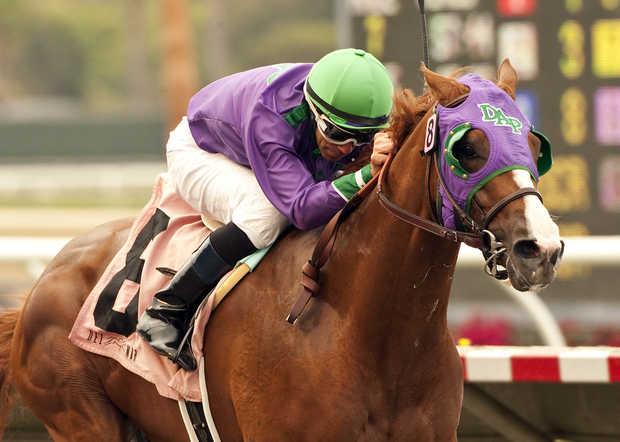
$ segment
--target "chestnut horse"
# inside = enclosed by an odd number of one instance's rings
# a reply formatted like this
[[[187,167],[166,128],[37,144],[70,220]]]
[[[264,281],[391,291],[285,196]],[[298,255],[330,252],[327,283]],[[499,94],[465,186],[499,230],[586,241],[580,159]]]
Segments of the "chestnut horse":
[[[292,231],[275,245],[254,273],[248,275],[212,316],[205,337],[207,385],[214,419],[222,441],[455,441],[463,393],[462,365],[447,325],[446,315],[459,244],[408,224],[387,212],[373,191],[341,225],[333,251],[321,273],[321,289],[294,326],[284,321],[299,291],[300,270],[321,232]],[[187,439],[177,402],[159,396],[154,386],[109,359],[83,351],[69,343],[68,334],[84,300],[126,238],[132,219],[108,223],[70,242],[49,264],[19,311],[8,312],[0,318],[0,359],[4,414],[14,389],[57,441],[127,441],[129,422],[141,429],[151,442]],[[408,90],[396,96],[391,131],[399,149],[385,174],[383,190],[393,203],[422,218],[433,219],[426,191],[434,201],[439,180],[434,169],[426,178],[426,159],[420,155],[431,107],[437,102],[446,106],[469,90],[455,78],[442,76],[422,67],[429,90],[417,98]],[[554,277],[562,248],[558,230],[538,197],[528,194],[505,204],[487,227],[506,248],[508,273],[514,286],[522,290],[548,285]],[[475,193],[476,208],[471,217],[480,222],[495,203],[521,188],[535,185],[527,173],[512,171],[498,175]],[[475,171],[489,154],[490,144],[482,130],[470,130],[458,144],[457,154],[466,169]],[[507,60],[499,67],[497,86],[513,97],[518,76]],[[539,156],[540,140],[530,132],[528,142],[533,159]]]

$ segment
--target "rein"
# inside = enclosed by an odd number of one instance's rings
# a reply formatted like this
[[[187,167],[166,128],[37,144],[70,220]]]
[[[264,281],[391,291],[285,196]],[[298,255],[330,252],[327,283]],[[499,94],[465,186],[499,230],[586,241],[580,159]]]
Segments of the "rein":
[[[455,243],[463,242],[472,247],[480,249],[485,259],[485,272],[499,280],[505,280],[508,276],[507,270],[499,268],[498,262],[505,254],[507,250],[501,241],[497,241],[493,233],[488,230],[488,226],[498,213],[510,203],[526,195],[535,195],[542,201],[542,195],[533,187],[521,188],[509,194],[496,203],[485,215],[481,226],[459,206],[447,188],[439,169],[439,149],[435,148],[435,154],[428,152],[426,170],[427,201],[430,207],[433,220],[426,219],[406,210],[391,201],[384,191],[387,174],[395,154],[390,153],[379,174],[375,175],[360,191],[356,193],[330,221],[322,232],[311,258],[302,268],[301,289],[296,301],[286,319],[290,324],[294,324],[305,308],[311,297],[316,295],[320,289],[319,280],[319,271],[331,255],[339,228],[342,223],[376,187],[380,204],[395,217],[411,225]],[[431,163],[434,163],[439,182],[462,221],[472,231],[466,232],[449,229],[439,224],[437,215],[433,209],[430,193]],[[464,100],[467,96],[461,96],[449,103],[447,107],[455,106]],[[419,152],[424,156],[424,151]]]
[[[301,282],[302,288],[298,296],[297,300],[286,319],[292,325],[304,310],[311,297],[317,294],[320,288],[318,281],[319,271],[321,267],[325,264],[332,252],[338,230],[343,221],[351,214],[372,191],[375,187],[378,181],[379,175],[375,175],[363,188],[358,191],[330,221],[323,230],[315,247],[311,259],[303,265]]]
[[[481,249],[485,247],[485,243],[483,237],[480,233],[473,233],[457,231],[447,228],[435,222],[419,216],[404,209],[394,203],[385,195],[384,190],[387,171],[391,163],[394,156],[390,154],[384,166],[381,170],[379,176],[379,180],[377,188],[379,200],[382,206],[389,212],[396,217],[409,224],[420,228],[455,243],[464,242],[469,246]],[[430,187],[430,164],[432,160],[429,155],[427,163],[427,186]]]

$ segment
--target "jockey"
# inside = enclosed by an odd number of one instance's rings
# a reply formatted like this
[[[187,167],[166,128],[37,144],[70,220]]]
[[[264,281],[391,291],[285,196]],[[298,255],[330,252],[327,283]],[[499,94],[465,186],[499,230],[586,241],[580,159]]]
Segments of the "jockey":
[[[324,225],[344,206],[348,199],[376,174],[394,147],[387,133],[378,131],[387,127],[392,104],[393,86],[386,69],[374,56],[360,49],[341,49],[328,54],[314,64],[284,64],[261,67],[222,78],[206,86],[190,100],[187,115],[171,133],[167,146],[168,173],[181,197],[198,212],[206,213],[226,224],[211,233],[164,289],[156,294],[152,303],[139,319],[137,331],[157,352],[170,358],[187,370],[196,369],[196,363],[187,344],[182,350],[178,348],[188,328],[191,317],[204,297],[239,260],[273,243],[289,223],[301,230],[308,230]],[[342,167],[359,157],[361,149],[372,144],[371,162],[355,173],[342,174]]]

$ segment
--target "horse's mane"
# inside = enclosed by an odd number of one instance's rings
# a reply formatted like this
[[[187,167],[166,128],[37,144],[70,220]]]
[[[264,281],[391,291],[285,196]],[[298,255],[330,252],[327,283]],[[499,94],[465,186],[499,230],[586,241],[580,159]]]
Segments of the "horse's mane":
[[[389,130],[392,138],[397,146],[402,145],[406,138],[414,129],[435,101],[432,93],[428,88],[421,96],[415,96],[414,92],[410,89],[404,89],[395,94],[391,118],[391,124]]]

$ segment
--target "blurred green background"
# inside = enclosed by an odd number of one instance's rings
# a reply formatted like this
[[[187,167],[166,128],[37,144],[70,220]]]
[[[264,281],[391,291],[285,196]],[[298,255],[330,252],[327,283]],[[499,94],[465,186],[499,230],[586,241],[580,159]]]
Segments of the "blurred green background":
[[[87,0],[51,0],[44,2],[32,0],[1,0],[0,5],[0,39],[2,46],[0,57],[0,99],[3,104],[2,118],[23,116],[63,118],[76,117],[117,117],[120,112],[142,119],[155,119],[162,114],[162,41],[170,30],[161,14],[167,11],[164,3],[141,0],[113,0],[106,2]],[[209,0],[188,0],[185,12],[190,25],[200,84],[204,84],[226,74],[256,66],[290,60],[313,61],[335,47],[332,0],[316,0],[309,9],[307,2],[300,0],[251,0],[224,2]],[[12,112],[5,107],[8,101],[19,107]]]
[[[0,207],[140,207],[147,201],[154,177],[165,168],[164,147],[168,132],[183,114],[189,97],[207,83],[227,74],[261,65],[285,61],[312,62],[336,47],[336,31],[333,17],[336,3],[329,0],[315,1],[310,9],[303,0],[236,1],[194,0],[173,1],[113,0],[105,3],[89,0],[12,1],[0,0],[0,186]],[[128,172],[134,179],[127,184],[127,175],[118,175],[118,169],[130,165],[140,169]],[[0,235],[11,231],[0,220]],[[41,166],[34,169],[19,169],[24,164]]]

